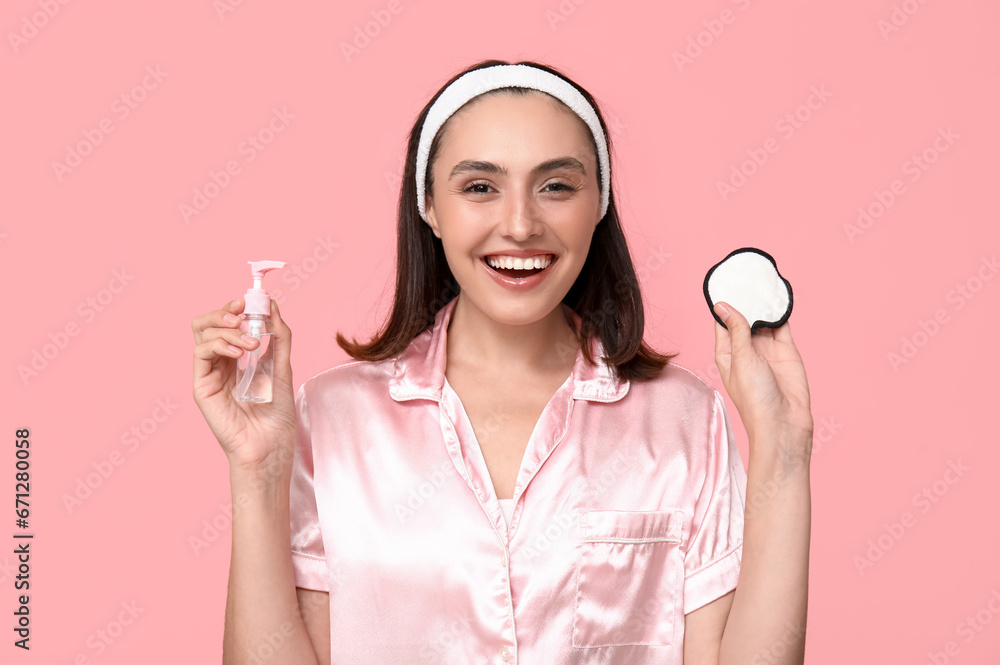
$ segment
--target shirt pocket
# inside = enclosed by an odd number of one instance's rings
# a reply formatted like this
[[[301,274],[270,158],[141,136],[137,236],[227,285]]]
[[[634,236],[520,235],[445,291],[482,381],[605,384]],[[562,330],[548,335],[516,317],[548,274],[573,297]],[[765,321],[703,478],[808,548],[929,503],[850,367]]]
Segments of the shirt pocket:
[[[683,512],[677,508],[659,511],[586,510],[581,513],[576,576],[577,589],[572,634],[572,646],[581,648],[626,645],[666,646],[673,643],[675,622],[681,609],[683,574]]]

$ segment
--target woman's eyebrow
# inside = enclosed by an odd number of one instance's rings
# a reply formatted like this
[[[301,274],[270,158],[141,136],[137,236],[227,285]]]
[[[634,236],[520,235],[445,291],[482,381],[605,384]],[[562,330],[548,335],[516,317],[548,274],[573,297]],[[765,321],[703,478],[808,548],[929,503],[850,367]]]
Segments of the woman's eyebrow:
[[[507,169],[491,162],[480,160],[463,160],[455,165],[449,176],[449,180],[468,172],[483,172],[502,175],[507,175]],[[567,156],[550,159],[541,163],[532,169],[531,175],[561,169],[568,169],[577,171],[583,175],[587,175],[584,165],[575,158]]]

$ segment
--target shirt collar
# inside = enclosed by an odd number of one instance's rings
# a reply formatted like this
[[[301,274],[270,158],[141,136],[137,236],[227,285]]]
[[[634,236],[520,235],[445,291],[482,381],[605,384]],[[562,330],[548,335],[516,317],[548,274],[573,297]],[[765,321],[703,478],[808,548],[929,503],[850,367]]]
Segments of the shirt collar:
[[[456,296],[437,312],[433,325],[416,336],[407,347],[393,361],[393,374],[389,382],[389,391],[392,398],[398,401],[420,398],[442,401],[446,362],[446,337],[447,327],[459,296]],[[629,380],[616,381],[611,368],[601,358],[604,349],[598,337],[592,337],[591,342],[592,355],[597,365],[590,365],[584,356],[581,348],[577,349],[575,362],[571,373],[574,389],[573,398],[604,402],[618,401],[628,393]],[[576,331],[580,331],[581,317],[565,303],[560,303],[563,310],[570,318]]]

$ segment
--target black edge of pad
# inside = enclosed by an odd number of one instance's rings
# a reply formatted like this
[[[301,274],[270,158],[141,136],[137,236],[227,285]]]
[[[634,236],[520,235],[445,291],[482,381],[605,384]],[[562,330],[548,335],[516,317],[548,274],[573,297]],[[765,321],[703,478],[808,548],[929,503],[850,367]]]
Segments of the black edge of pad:
[[[744,247],[732,251],[724,258],[710,268],[703,281],[703,292],[710,311],[714,319],[728,331],[728,328],[715,312],[713,308],[714,304],[711,299],[708,288],[709,279],[716,268],[734,255],[747,252],[754,252],[761,255],[770,261],[775,268],[776,272],[788,291],[789,299],[788,307],[782,317],[777,322],[756,321],[751,323],[751,334],[763,327],[778,328],[785,324],[789,319],[793,306],[793,292],[790,282],[783,277],[777,267],[776,262],[770,254],[762,250],[751,247]]]

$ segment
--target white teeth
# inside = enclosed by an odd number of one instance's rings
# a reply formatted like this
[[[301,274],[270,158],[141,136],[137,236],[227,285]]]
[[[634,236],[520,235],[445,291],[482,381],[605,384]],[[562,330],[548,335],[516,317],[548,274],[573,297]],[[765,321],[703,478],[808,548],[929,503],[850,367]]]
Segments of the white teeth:
[[[537,256],[524,259],[509,256],[499,255],[486,257],[486,260],[491,267],[498,268],[505,268],[519,270],[523,269],[528,270],[547,267],[552,261],[552,255]]]

